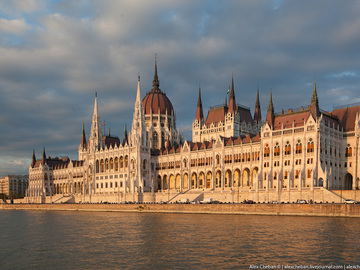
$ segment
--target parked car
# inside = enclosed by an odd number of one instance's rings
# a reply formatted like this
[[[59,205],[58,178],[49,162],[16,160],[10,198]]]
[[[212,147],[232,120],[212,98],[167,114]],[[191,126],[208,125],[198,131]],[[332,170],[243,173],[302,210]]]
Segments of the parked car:
[[[357,204],[360,203],[356,201],[351,199],[347,199],[343,202],[346,204]]]

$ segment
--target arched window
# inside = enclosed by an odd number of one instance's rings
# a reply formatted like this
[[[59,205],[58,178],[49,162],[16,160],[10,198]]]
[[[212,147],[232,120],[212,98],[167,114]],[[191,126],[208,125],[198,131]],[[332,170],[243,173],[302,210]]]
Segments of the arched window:
[[[125,156],[125,168],[129,167],[128,166],[128,156]]]
[[[274,148],[274,156],[280,156],[280,147],[278,142],[277,142]]]
[[[285,171],[284,175],[284,179],[287,179],[288,177],[288,171]]]
[[[105,171],[108,171],[109,169],[109,162],[107,158],[105,161]]]
[[[144,159],[143,162],[143,169],[146,170],[146,159]]]
[[[285,155],[290,155],[291,153],[291,146],[289,141],[288,140],[285,146]]]
[[[114,161],[115,169],[115,171],[118,171],[119,167],[119,160],[117,156]]]
[[[351,157],[352,155],[352,149],[350,145],[348,144],[346,148],[345,158],[346,157]]]
[[[102,159],[100,163],[101,169],[100,171],[103,173],[104,171],[104,160]]]
[[[156,131],[153,133],[153,147],[154,149],[158,149],[159,148],[158,145],[159,147],[158,140],[158,135]]]
[[[121,155],[120,160],[120,168],[121,170],[124,166],[124,159]]]
[[[307,146],[307,153],[311,153],[314,152],[314,143],[312,139],[313,138],[310,138],[308,143]]]
[[[96,168],[96,173],[99,173],[99,160],[97,160],[96,163],[96,167],[95,170]]]
[[[113,171],[114,167],[113,164],[114,166],[114,161],[112,157],[110,160],[110,171]]]
[[[270,153],[270,149],[268,144],[267,143],[264,149],[264,157],[269,157]]]
[[[296,145],[296,154],[301,154],[302,152],[302,144],[300,140],[299,139]]]

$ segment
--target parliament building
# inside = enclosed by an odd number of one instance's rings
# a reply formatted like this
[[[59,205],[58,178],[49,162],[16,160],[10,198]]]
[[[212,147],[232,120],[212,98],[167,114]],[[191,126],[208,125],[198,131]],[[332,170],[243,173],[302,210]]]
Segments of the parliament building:
[[[318,202],[333,201],[340,202],[347,196],[356,197],[356,191],[359,187],[359,162],[360,105],[352,105],[336,108],[331,112],[326,112],[320,109],[315,82],[309,105],[296,110],[291,109],[275,113],[271,93],[268,104],[266,118],[262,120],[258,90],[253,115],[248,107],[236,103],[233,78],[231,84],[229,98],[222,105],[210,107],[205,118],[203,111],[200,88],[192,128],[192,141],[186,141],[176,127],[176,114],[171,101],[159,87],[156,61],[152,89],[142,98],[140,88],[140,76],[138,80],[131,130],[127,131],[126,126],[122,140],[117,137],[103,134],[96,93],[90,133],[87,140],[83,125],[78,152],[78,161],[67,158],[48,158],[43,148],[42,158],[37,160],[34,151],[29,171],[29,184],[26,194],[26,201],[30,203],[62,203],[66,202],[81,203],[114,202],[186,202],[207,200],[211,199],[226,202],[239,202],[250,200],[257,202],[292,202],[303,200]]]

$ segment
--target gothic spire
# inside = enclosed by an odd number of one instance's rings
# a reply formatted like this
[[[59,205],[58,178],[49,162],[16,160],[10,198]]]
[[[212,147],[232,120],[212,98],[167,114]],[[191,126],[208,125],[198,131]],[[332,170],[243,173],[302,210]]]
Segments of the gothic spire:
[[[80,146],[82,147],[86,147],[86,138],[85,133],[84,124],[83,122],[82,129],[82,133]]]
[[[257,90],[257,95],[255,107],[254,116],[254,120],[258,122],[259,124],[261,121],[261,111],[260,107],[259,94],[259,87]]]
[[[36,162],[35,151],[33,148],[33,153],[32,158],[31,167],[34,168]]]
[[[266,121],[270,126],[271,127],[273,128],[274,126],[275,115],[274,112],[274,108],[272,100],[272,92],[270,92],[270,98],[267,112]]]
[[[45,147],[43,147],[42,161],[43,166],[45,163],[46,165],[46,158]]]
[[[197,105],[196,117],[195,120],[199,120],[200,122],[204,119],[202,106],[201,95],[201,90],[199,85],[199,93]]]
[[[235,95],[234,92],[234,81],[232,76],[231,89],[231,90],[229,98],[229,111],[230,113],[234,113],[236,109]]]
[[[155,53],[155,69],[153,83],[153,88],[152,90],[160,89],[159,88],[159,81],[157,73],[157,56]]]
[[[125,143],[128,143],[128,139],[127,132],[126,124],[125,122],[125,126],[123,140],[123,145],[125,145]]]
[[[89,141],[91,144],[90,150],[93,151],[100,148],[102,144],[102,132],[100,122],[100,117],[98,112],[97,93],[96,91],[95,95],[94,106],[94,110],[92,120],[91,130],[89,138]]]
[[[316,86],[316,82],[315,80],[314,85],[313,94],[311,100],[310,111],[313,115],[315,118],[319,116],[320,116],[319,104],[317,94]]]
[[[315,80],[314,85],[313,93],[311,101],[311,105],[315,105],[318,106],[318,100],[316,86],[316,82]]]

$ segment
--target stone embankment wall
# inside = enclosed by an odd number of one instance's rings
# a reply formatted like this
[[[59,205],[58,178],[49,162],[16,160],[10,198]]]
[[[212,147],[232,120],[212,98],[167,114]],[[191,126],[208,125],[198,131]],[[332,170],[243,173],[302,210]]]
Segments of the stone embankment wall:
[[[0,205],[0,209],[5,210],[34,210],[57,211],[102,211],[125,212],[160,213],[177,213],[212,214],[233,214],[256,215],[276,215],[299,216],[317,216],[340,217],[360,217],[360,205],[330,204],[12,204],[8,205]]]

